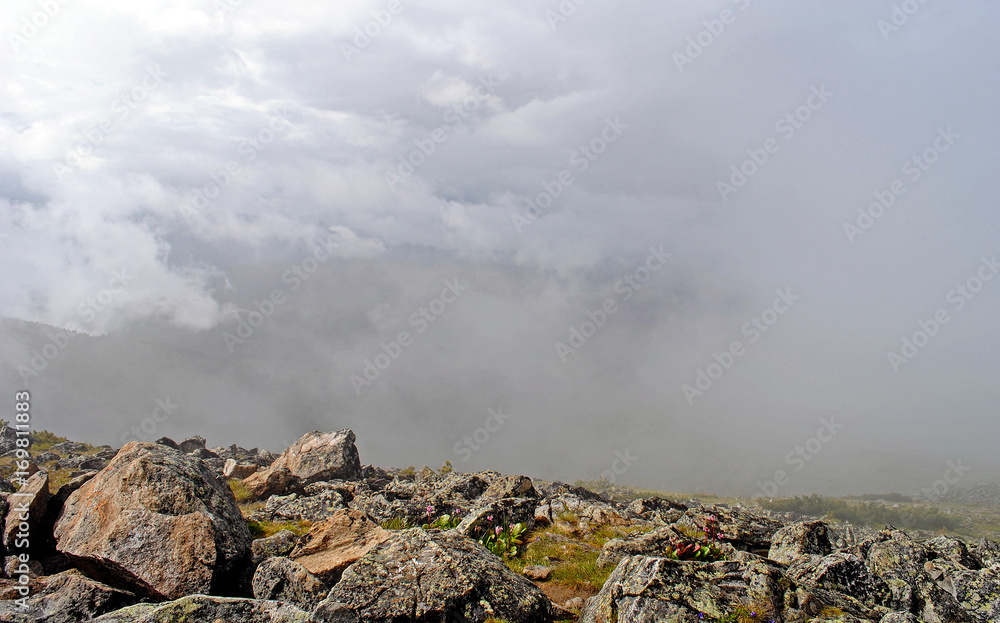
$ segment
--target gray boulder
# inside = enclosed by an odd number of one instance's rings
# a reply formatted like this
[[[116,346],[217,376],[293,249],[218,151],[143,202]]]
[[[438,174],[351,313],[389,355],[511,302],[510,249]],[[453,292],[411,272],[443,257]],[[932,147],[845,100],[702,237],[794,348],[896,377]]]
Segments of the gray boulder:
[[[213,597],[202,595],[193,595],[163,604],[139,604],[118,610],[93,619],[92,623],[214,623],[220,621],[227,623],[313,623],[309,613],[301,610],[293,605],[280,602],[238,598]]]
[[[324,583],[300,564],[284,557],[274,557],[266,560],[257,567],[252,580],[253,594],[257,600],[273,600],[290,603],[304,610],[312,610],[327,594],[328,588]]]
[[[386,540],[344,571],[343,576],[313,614],[320,623],[345,620],[346,609],[354,613],[361,623],[391,621],[398,623],[436,623],[448,620],[482,623],[488,619],[504,619],[513,623],[544,623],[552,620],[551,603],[538,588],[506,567],[501,560],[477,543],[452,531],[426,531],[416,528],[390,534]]]
[[[255,567],[265,560],[269,558],[280,556],[287,556],[295,547],[299,541],[300,537],[288,530],[282,530],[268,537],[254,540],[251,547],[252,555],[252,565]]]
[[[770,616],[777,621],[802,621],[819,614],[823,607],[809,593],[798,588],[783,575],[780,569],[761,560],[706,563],[683,562],[653,557],[635,556],[621,561],[597,595],[588,602],[580,618],[580,623],[650,623],[662,621],[692,622],[722,619],[734,612],[736,608],[750,604],[763,620]]]
[[[27,609],[23,609],[12,600],[0,600],[0,620],[16,622],[57,623],[76,623],[80,621],[88,621],[95,617],[135,603],[140,599],[131,592],[107,586],[86,577],[77,570],[71,570],[39,580],[40,590],[34,589],[27,601]]]
[[[831,553],[832,549],[826,524],[821,521],[812,521],[793,524],[780,529],[771,536],[771,546],[767,557],[771,560],[785,564],[790,564],[804,557],[815,556],[823,557]]]
[[[336,432],[325,433],[314,431],[306,434],[283,452],[271,465],[272,469],[286,469],[306,483],[339,479],[344,480],[361,480],[362,474],[359,454],[354,442],[356,438],[354,432],[347,428]]]
[[[210,472],[201,461],[163,445],[132,441],[124,447],[108,466],[69,496],[55,525],[57,548],[88,574],[110,585],[123,587],[157,599],[170,599],[193,593],[235,593],[250,559],[251,536],[230,489]]]

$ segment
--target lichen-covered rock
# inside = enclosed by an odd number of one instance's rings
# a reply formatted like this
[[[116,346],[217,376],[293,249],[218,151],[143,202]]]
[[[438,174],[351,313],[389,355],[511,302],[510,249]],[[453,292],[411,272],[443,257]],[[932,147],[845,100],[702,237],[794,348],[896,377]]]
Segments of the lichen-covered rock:
[[[22,521],[27,520],[29,527],[28,533],[35,536],[34,541],[41,541],[39,528],[43,523],[51,494],[48,487],[50,478],[46,472],[38,472],[28,478],[24,485],[15,494],[11,494],[8,499],[9,507],[6,516],[3,532],[3,545],[8,552],[22,553],[24,548],[16,546],[23,543],[26,539],[17,536],[19,532]]]
[[[685,504],[671,500],[659,498],[653,497],[633,500],[627,507],[628,511],[638,518],[664,525],[672,523],[678,520],[688,508]]]
[[[304,610],[312,610],[326,596],[328,588],[320,579],[310,573],[300,564],[285,557],[274,557],[266,560],[257,567],[252,580],[253,596],[260,600],[273,600],[290,603]]]
[[[487,500],[478,504],[464,514],[456,530],[465,535],[472,535],[485,528],[505,524],[511,525],[521,523],[528,531],[534,527],[534,517],[537,501],[532,498],[509,498],[501,499]]]
[[[248,491],[248,499],[257,500],[266,499],[274,495],[279,495],[294,487],[299,483],[299,479],[286,468],[276,468],[272,466],[265,470],[255,472],[241,481]]]
[[[329,623],[334,620],[330,614],[335,604],[354,611],[361,623],[392,621],[396,623],[427,623],[454,620],[482,623],[490,618],[505,619],[513,623],[544,623],[552,620],[551,605],[547,597],[535,586],[506,567],[501,560],[477,543],[455,532],[426,531],[418,528],[392,533],[385,541],[347,569],[314,614],[321,623]]]
[[[643,556],[662,557],[666,555],[666,550],[670,543],[671,539],[683,538],[683,535],[670,525],[647,533],[612,539],[605,543],[597,560],[599,566],[617,565],[623,559],[638,555]]]
[[[107,586],[88,578],[75,569],[58,574],[42,578],[32,591],[27,601],[27,608],[23,609],[12,600],[0,600],[0,621],[44,623],[76,623],[80,621],[88,621],[95,617],[135,603],[140,599],[131,592]]]
[[[918,623],[918,622],[915,616],[909,612],[903,611],[899,611],[895,612],[892,612],[885,615],[879,620],[879,623]]]
[[[178,448],[181,452],[188,453],[192,453],[200,449],[206,449],[206,438],[197,435],[185,439],[178,444]]]
[[[804,557],[815,556],[825,556],[831,553],[832,549],[829,539],[827,525],[821,521],[812,521],[793,524],[782,528],[771,536],[771,545],[767,558],[785,564],[790,564]]]
[[[294,533],[288,530],[282,530],[268,537],[254,540],[251,547],[252,557],[252,566],[255,567],[268,558],[280,556],[288,556],[298,543],[300,537]]]
[[[312,526],[308,534],[304,535],[289,557],[302,565],[310,572],[329,584],[336,583],[345,569],[388,538],[391,533],[372,522],[363,512],[355,510],[342,510],[333,514],[330,518]]]
[[[221,621],[227,623],[313,623],[310,614],[290,604],[280,602],[238,598],[213,597],[202,595],[193,595],[163,604],[139,604],[118,610],[93,619],[92,623],[214,623]]]
[[[770,548],[772,536],[784,526],[779,522],[741,507],[730,507],[721,505],[690,507],[676,523],[678,526],[690,528],[704,532],[717,529],[720,537],[738,549],[766,555]]]
[[[991,569],[969,570],[954,564],[950,569],[941,569],[941,565],[934,565],[935,569],[943,571],[939,576],[933,570],[927,574],[946,592],[955,597],[958,604],[978,621],[985,623],[994,623],[1000,620],[1000,572]]]
[[[797,564],[789,568],[786,574],[797,583],[819,593],[818,589],[851,597],[867,607],[881,606],[885,604],[890,593],[889,588],[883,580],[871,573],[862,559],[855,555],[845,552],[837,552],[821,558],[799,559]],[[848,612],[856,609],[850,606]]]
[[[240,463],[234,459],[227,459],[224,465],[222,474],[224,478],[229,479],[233,478],[242,480],[253,474],[259,470],[259,466],[252,463]]]
[[[294,493],[288,496],[271,496],[261,514],[266,515],[269,520],[280,521],[307,521],[315,523],[324,520],[339,510],[346,509],[353,496],[342,484],[326,483],[321,482],[308,485],[301,494]]]
[[[875,542],[859,545],[858,550],[866,551],[865,556],[867,567],[875,575],[884,579],[893,578],[900,579],[912,584],[914,580],[919,574],[927,557],[924,549],[906,534],[897,530],[885,530],[880,532]]]
[[[336,432],[323,433],[315,431],[306,434],[281,454],[270,467],[286,469],[306,483],[338,479],[343,480],[361,480],[362,474],[359,454],[354,442],[356,438],[354,432],[347,428]]]
[[[739,607],[750,604],[761,617],[771,616],[780,621],[802,621],[819,613],[820,605],[807,593],[798,588],[775,567],[763,561],[728,561],[712,563],[683,562],[654,557],[635,556],[621,560],[596,597],[589,600],[580,618],[580,623],[635,623],[676,622],[693,623],[703,620],[718,620],[730,615]]]
[[[250,558],[251,536],[230,489],[210,472],[201,461],[163,445],[132,441],[124,447],[107,467],[69,496],[55,525],[57,548],[91,576],[113,586],[118,586],[159,599],[170,599],[193,593],[234,593]]]
[[[957,539],[945,536],[939,536],[923,543],[923,547],[929,553],[928,558],[932,557],[938,559],[950,560],[963,566],[968,569],[979,569],[981,565],[980,561],[973,556],[963,542]]]

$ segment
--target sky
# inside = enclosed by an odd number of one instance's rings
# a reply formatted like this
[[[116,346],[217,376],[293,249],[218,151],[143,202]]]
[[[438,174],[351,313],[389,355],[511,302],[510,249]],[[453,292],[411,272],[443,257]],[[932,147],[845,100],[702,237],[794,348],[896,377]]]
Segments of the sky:
[[[281,449],[309,430],[355,429],[364,463],[492,469],[571,481],[601,478],[659,489],[755,495],[926,490],[961,464],[959,486],[1000,476],[994,450],[1000,433],[998,229],[1000,54],[994,38],[1000,7],[990,2],[623,1],[473,2],[387,0],[320,3],[247,0],[16,0],[0,16],[0,361],[0,390],[33,392],[34,426],[101,443],[203,434],[211,444]]]

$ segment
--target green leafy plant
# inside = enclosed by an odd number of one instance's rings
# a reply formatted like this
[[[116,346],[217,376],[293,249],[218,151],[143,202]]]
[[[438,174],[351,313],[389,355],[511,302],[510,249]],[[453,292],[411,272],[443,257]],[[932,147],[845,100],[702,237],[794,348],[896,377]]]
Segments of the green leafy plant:
[[[688,538],[675,537],[671,538],[665,553],[665,557],[675,560],[705,562],[713,562],[725,559],[724,555],[717,543],[722,539],[717,520],[714,515],[710,515],[704,532],[689,530],[683,531]]]
[[[523,542],[522,538],[526,530],[526,526],[521,523],[510,525],[497,525],[483,531],[477,540],[485,547],[501,558],[508,558],[516,556],[518,552],[518,548]]]
[[[454,472],[453,466],[450,460],[446,460],[443,466],[439,470],[439,474],[443,475]]]

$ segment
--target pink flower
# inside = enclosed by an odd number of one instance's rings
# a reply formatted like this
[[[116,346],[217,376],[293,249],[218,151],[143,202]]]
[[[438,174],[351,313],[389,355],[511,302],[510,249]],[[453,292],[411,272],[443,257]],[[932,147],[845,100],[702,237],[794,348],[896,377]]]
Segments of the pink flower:
[[[500,526],[496,526],[498,527],[495,527],[495,533],[498,535],[502,532],[502,528]]]
[[[487,518],[487,520],[492,522],[493,521],[493,517],[492,515],[488,515]]]
[[[432,514],[434,511],[434,507],[430,505],[426,507],[426,511],[428,515]]]

